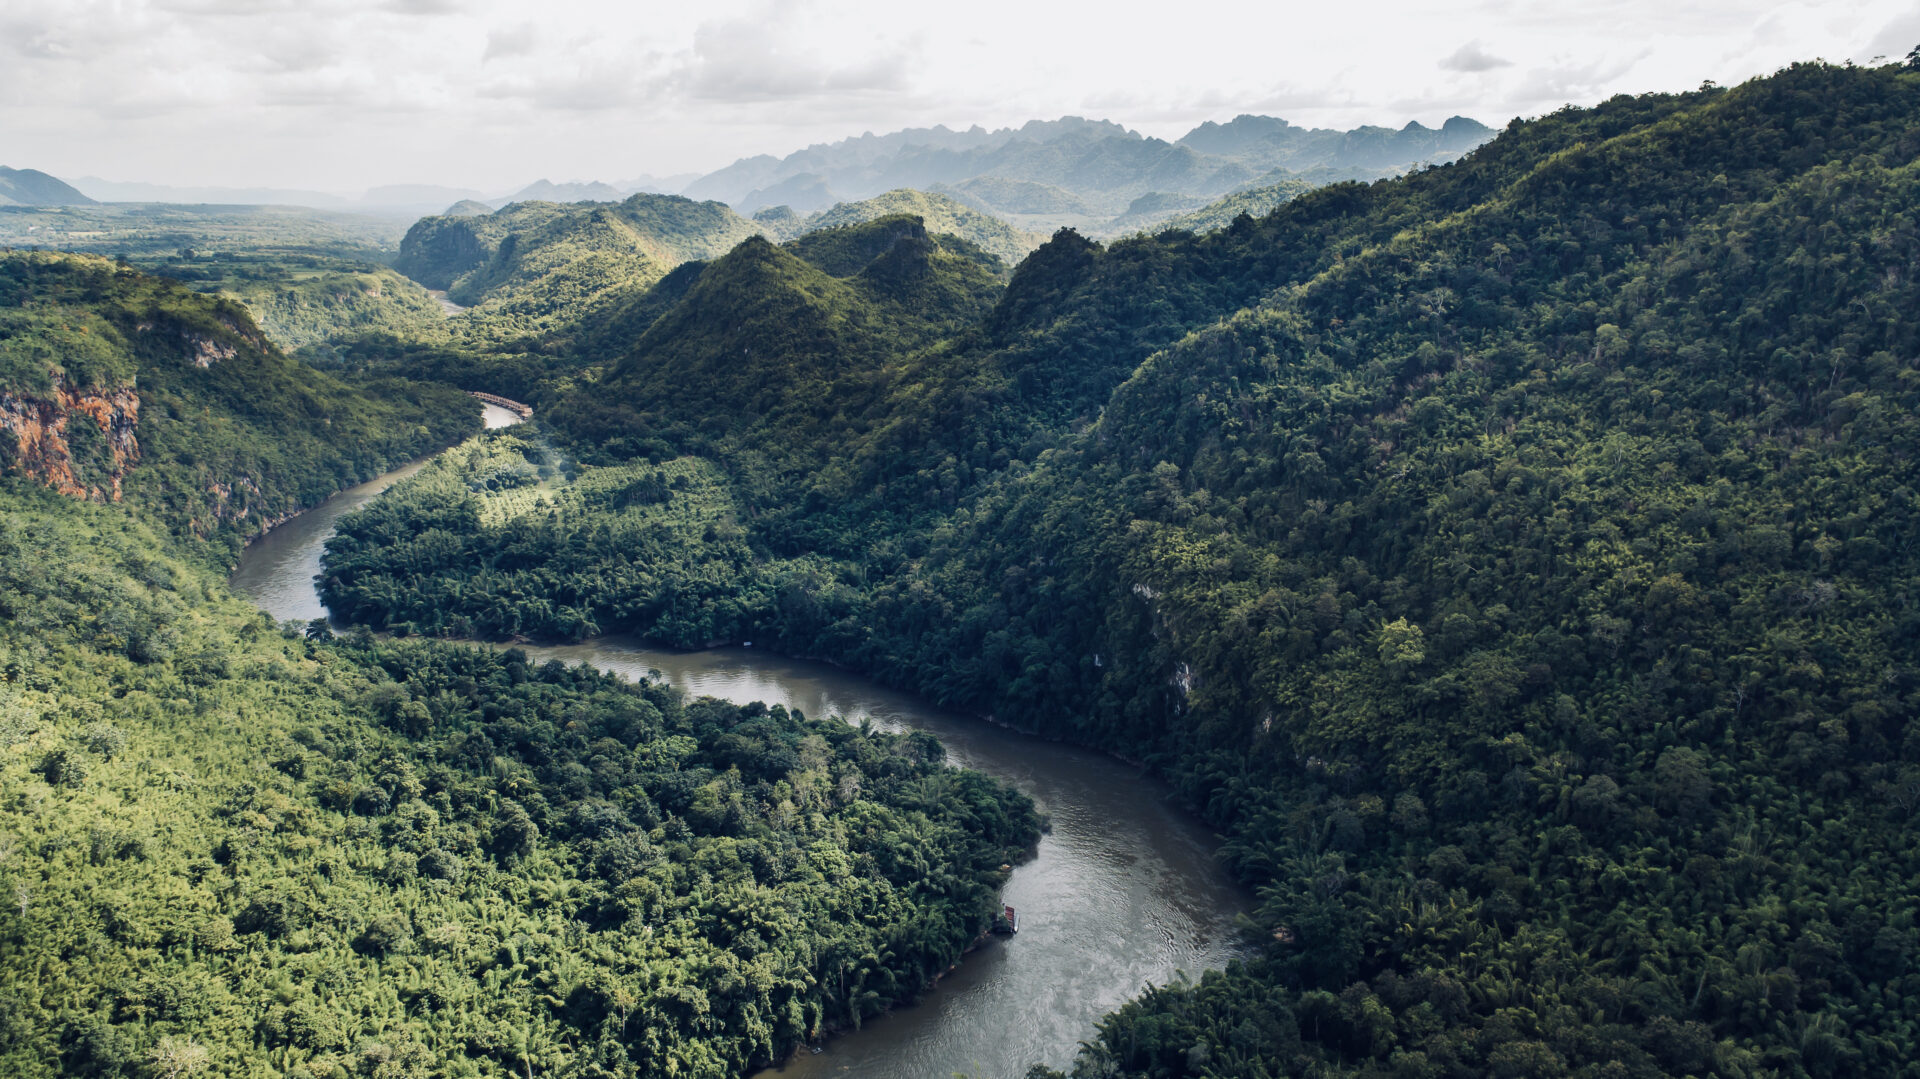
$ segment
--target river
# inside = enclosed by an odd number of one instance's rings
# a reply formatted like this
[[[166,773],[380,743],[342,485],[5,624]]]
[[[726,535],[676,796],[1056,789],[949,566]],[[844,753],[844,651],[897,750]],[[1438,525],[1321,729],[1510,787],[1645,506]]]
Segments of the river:
[[[449,300],[446,290],[427,290],[429,294],[437,303],[445,316],[450,317],[465,312],[468,308]]]
[[[340,492],[319,505],[283,523],[251,542],[243,551],[238,565],[230,579],[231,586],[278,619],[308,621],[328,614],[319,598],[315,579],[320,572],[325,540],[331,535],[338,519],[376,497],[401,479],[422,469],[427,459],[422,459]],[[482,402],[484,424],[489,430],[519,423],[521,417],[500,406]]]
[[[1064,1068],[1100,1018],[1146,986],[1223,965],[1241,948],[1234,921],[1251,902],[1215,859],[1216,839],[1198,820],[1170,805],[1164,788],[1112,757],[1018,733],[946,710],[830,666],[786,659],[748,647],[670,653],[614,636],[577,645],[524,647],[534,657],[587,663],[634,678],[653,672],[691,695],[782,704],[810,715],[868,719],[887,731],[925,730],[939,738],[953,763],[1000,777],[1030,795],[1052,822],[1034,857],[1016,868],[1003,895],[1019,911],[1021,932],[978,949],[924,997],[767,1073],[784,1077],[867,1079],[946,1079],[954,1075],[1017,1079],[1036,1061]],[[246,549],[231,583],[276,618],[306,620],[324,615],[313,585],[325,541],[340,517],[419,468],[417,462],[346,492],[281,526]],[[512,413],[488,405],[488,427],[517,422]]]

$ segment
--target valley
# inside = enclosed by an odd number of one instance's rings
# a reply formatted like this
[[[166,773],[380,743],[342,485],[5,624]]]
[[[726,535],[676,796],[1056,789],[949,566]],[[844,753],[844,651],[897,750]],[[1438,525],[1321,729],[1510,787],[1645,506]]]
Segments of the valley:
[[[501,207],[463,200],[381,239],[327,216],[210,211],[116,259],[52,250],[0,254],[0,897],[0,1069],[27,1076],[373,1079],[794,1075],[1740,1077],[1910,1075],[1920,1054],[1919,724],[1920,329],[1920,53],[1905,63],[1797,63],[1733,86],[1620,96],[1507,124],[1312,131],[1250,115],[1167,142],[1076,117],[999,131],[920,128],[744,160],[666,193],[549,184]],[[81,205],[0,210],[124,225],[137,211]],[[1022,911],[1017,936],[985,939],[1003,901]],[[525,419],[469,395],[528,402]]]
[[[771,1075],[937,1076],[964,1070],[1017,1074],[1035,1061],[1067,1065],[1086,1029],[1138,989],[1223,965],[1240,953],[1234,920],[1248,910],[1248,901],[1215,860],[1212,833],[1172,804],[1167,791],[1134,769],[1096,753],[1025,735],[942,710],[828,666],[788,660],[748,648],[669,653],[607,636],[580,645],[525,646],[530,661],[589,665],[634,680],[660,678],[692,697],[713,697],[743,705],[759,702],[901,734],[922,731],[939,739],[951,763],[1003,779],[1032,798],[1049,823],[1033,858],[1016,867],[1001,896],[1020,911],[1023,936],[992,942],[970,954],[920,1001],[825,1041],[822,1055],[803,1050]],[[283,622],[326,617],[314,588],[325,541],[338,519],[424,466],[420,461],[337,495],[248,546],[231,580],[235,591]],[[510,427],[514,415],[489,405],[489,428]],[[984,1028],[999,1032],[990,1044],[978,1038]]]

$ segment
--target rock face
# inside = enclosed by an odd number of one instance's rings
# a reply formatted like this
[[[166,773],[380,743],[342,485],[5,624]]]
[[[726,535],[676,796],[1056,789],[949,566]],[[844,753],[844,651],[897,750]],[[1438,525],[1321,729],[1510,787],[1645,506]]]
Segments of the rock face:
[[[46,395],[0,392],[0,430],[10,436],[11,446],[0,440],[0,458],[7,470],[21,473],[69,497],[98,501],[120,501],[122,479],[141,458],[135,432],[141,400],[131,387],[104,391],[71,389],[57,376]]]
[[[192,359],[196,366],[204,369],[210,367],[216,362],[233,359],[238,353],[235,347],[201,335],[189,334],[187,339]]]

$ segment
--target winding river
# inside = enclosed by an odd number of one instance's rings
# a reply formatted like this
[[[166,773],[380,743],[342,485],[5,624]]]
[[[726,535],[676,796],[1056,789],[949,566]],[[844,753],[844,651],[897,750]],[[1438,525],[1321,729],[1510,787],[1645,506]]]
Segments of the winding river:
[[[634,677],[653,672],[692,695],[783,704],[811,715],[866,719],[889,731],[924,729],[940,739],[954,763],[1000,777],[1029,794],[1053,822],[1033,859],[1017,867],[1005,889],[1005,901],[1020,910],[1020,934],[996,939],[972,954],[922,999],[828,1042],[820,1054],[803,1052],[769,1075],[877,1079],[945,1079],[954,1075],[1016,1079],[1034,1062],[1064,1067],[1100,1018],[1146,986],[1223,965],[1241,948],[1233,925],[1250,901],[1217,864],[1215,838],[1203,825],[1168,802],[1165,790],[1129,766],[1098,753],[1042,740],[948,711],[835,668],[738,647],[686,653],[664,651],[616,636],[571,646],[524,646],[535,657],[585,663]],[[340,518],[420,467],[418,462],[342,493],[248,546],[231,583],[276,618],[306,620],[324,615],[313,585],[325,541]],[[487,405],[488,427],[518,422],[513,413]]]

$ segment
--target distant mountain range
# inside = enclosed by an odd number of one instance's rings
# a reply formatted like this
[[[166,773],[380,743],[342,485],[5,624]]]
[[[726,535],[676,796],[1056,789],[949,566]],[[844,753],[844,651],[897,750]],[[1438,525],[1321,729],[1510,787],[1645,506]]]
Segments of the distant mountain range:
[[[1186,196],[1194,206],[1241,189],[1310,174],[1312,179],[1370,178],[1455,159],[1491,138],[1494,130],[1469,118],[1454,117],[1435,130],[1413,122],[1399,129],[1368,126],[1345,131],[1299,127],[1274,117],[1243,115],[1227,123],[1206,122],[1175,142],[1148,137],[1109,121],[1069,117],[992,131],[976,126],[960,133],[942,126],[854,138],[807,148],[782,158],[765,155],[745,158],[692,182],[681,191],[692,198],[725,201],[746,212],[784,203],[803,213],[901,188],[948,189],[998,213],[1012,215],[1111,217],[1127,213],[1136,199],[1149,194]]]
[[[0,206],[11,205],[48,206],[93,204],[94,200],[62,181],[46,173],[31,169],[17,169],[0,166]]]
[[[435,185],[387,185],[370,189],[357,199],[315,190],[266,187],[181,186],[110,180],[88,175],[72,181],[73,187],[93,201],[106,202],[238,206],[268,205],[411,215],[436,212],[454,201],[482,196],[477,190]]]
[[[1491,127],[1457,116],[1434,129],[1412,122],[1398,129],[1370,126],[1341,130],[1300,127],[1273,116],[1241,115],[1225,123],[1205,122],[1173,142],[1145,136],[1112,121],[1070,117],[999,129],[915,128],[812,146],[783,157],[757,154],[707,174],[645,175],[617,183],[541,179],[507,195],[439,185],[392,185],[372,188],[357,199],[305,189],[171,186],[83,177],[68,184],[28,169],[6,175],[35,177],[33,192],[55,183],[63,194],[21,196],[0,185],[0,197],[17,203],[41,196],[83,201],[295,205],[385,214],[433,215],[495,209],[517,202],[620,202],[635,193],[681,194],[698,201],[720,201],[746,216],[785,205],[802,217],[901,189],[940,192],[1025,230],[1046,232],[1065,224],[1099,236],[1131,228],[1244,191],[1299,181],[1321,184],[1347,179],[1373,179],[1455,159],[1493,137]]]
[[[75,180],[70,190],[83,201],[231,205],[287,205],[416,216],[438,213],[453,203],[475,203],[490,211],[513,202],[532,201],[570,202],[597,201],[617,202],[625,198],[630,191],[601,182],[555,183],[544,178],[509,194],[489,196],[477,189],[425,184],[385,185],[369,189],[357,199],[314,190],[261,187],[174,186],[137,182],[119,182],[88,176]]]

